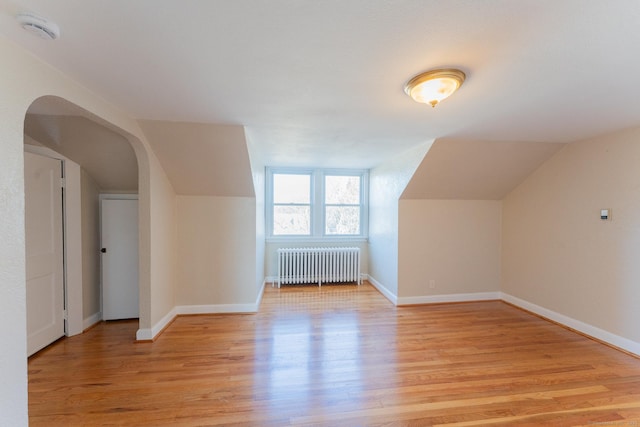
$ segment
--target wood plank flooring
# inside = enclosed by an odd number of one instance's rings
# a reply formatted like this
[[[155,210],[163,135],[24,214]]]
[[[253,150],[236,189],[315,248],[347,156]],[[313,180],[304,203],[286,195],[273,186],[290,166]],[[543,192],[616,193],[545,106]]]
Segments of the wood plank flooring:
[[[31,426],[97,426],[104,425],[153,426],[275,426],[298,425],[331,426],[575,426],[640,426],[640,361],[499,301],[395,308],[368,283],[361,285],[267,288],[258,314],[228,314],[179,317],[154,343],[133,343],[138,322],[129,321],[102,323],[82,335],[62,340],[29,359],[29,412]]]

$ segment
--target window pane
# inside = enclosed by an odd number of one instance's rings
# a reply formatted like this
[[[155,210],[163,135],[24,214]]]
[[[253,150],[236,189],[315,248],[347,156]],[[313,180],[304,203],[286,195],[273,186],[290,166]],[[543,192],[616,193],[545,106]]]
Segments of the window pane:
[[[273,225],[273,235],[310,235],[310,206],[274,206]]]
[[[360,234],[360,208],[352,206],[328,206],[326,209],[326,224],[325,233],[328,235],[356,235]]]
[[[360,204],[360,176],[325,176],[325,204]]]
[[[273,199],[274,203],[279,204],[295,203],[306,204],[310,204],[310,175],[306,174],[273,174]]]

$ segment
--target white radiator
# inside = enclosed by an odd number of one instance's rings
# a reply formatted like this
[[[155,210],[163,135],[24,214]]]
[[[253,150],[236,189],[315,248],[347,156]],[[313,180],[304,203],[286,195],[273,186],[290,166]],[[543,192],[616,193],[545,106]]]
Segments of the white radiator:
[[[283,284],[317,283],[320,287],[323,283],[344,282],[352,282],[361,283],[360,272],[360,249],[356,247],[336,247],[332,248],[278,248],[278,287]]]

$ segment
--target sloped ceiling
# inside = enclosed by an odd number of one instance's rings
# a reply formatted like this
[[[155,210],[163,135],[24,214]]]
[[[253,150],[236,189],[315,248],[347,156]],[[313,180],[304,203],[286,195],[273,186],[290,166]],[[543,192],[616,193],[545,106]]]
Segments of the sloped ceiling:
[[[136,156],[129,142],[121,135],[87,118],[75,115],[51,115],[56,111],[69,114],[79,114],[70,105],[61,101],[55,104],[42,105],[38,99],[25,117],[25,134],[40,144],[61,154],[77,163],[91,175],[103,192],[132,193],[138,192],[138,172]],[[34,114],[34,111],[47,114]]]
[[[444,138],[436,140],[416,171],[401,197],[403,199],[456,199],[479,200],[501,200],[513,189],[565,145],[537,142],[500,142]]]
[[[227,123],[245,126],[270,166],[326,165],[369,168],[422,142],[444,137],[494,141],[569,142],[640,124],[640,100],[632,76],[640,75],[640,55],[635,54],[640,44],[640,2],[636,0],[477,0],[356,0],[334,1],[302,0],[230,0],[226,1],[174,0],[16,0],[0,2],[0,32],[134,117],[147,120],[202,123]],[[468,76],[460,91],[434,109],[411,101],[403,92],[403,84],[420,71],[449,66],[460,67]],[[47,43],[20,29],[14,14],[26,11],[42,15],[60,25],[61,38]]]
[[[169,178],[177,194],[188,195],[255,197],[252,175],[243,126],[140,120],[139,123],[152,148]]]

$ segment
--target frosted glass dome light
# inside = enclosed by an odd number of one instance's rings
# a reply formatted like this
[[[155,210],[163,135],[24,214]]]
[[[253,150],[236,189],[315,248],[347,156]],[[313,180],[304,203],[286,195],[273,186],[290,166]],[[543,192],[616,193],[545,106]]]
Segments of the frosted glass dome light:
[[[405,93],[417,102],[421,103],[430,104],[433,108],[440,102],[448,97],[456,91],[463,83],[466,77],[463,71],[455,69],[440,69],[430,71],[417,75],[407,82],[404,87]]]

